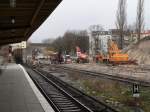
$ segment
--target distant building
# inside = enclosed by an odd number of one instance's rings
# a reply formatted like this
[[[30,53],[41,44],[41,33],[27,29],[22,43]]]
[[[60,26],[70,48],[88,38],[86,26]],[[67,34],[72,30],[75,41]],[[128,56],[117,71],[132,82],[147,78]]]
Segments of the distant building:
[[[119,29],[111,29],[108,31],[95,31],[91,32],[89,38],[90,36],[89,41],[89,53],[92,57],[93,56],[98,53],[100,52],[107,53],[108,45],[107,46],[108,40],[109,39],[111,39],[116,42],[119,48],[121,47],[120,42],[120,33]],[[137,41],[138,34],[132,31],[128,30],[124,32],[124,47],[126,47],[131,44],[134,43],[138,42]],[[145,36],[146,37],[150,36],[150,30],[148,30],[141,33],[141,38],[142,40]]]
[[[150,30],[148,30],[141,33],[141,38],[142,40],[145,36],[146,37],[150,36]],[[132,37],[135,41],[136,43],[137,41],[138,35],[139,34],[134,32],[132,35]]]
[[[107,51],[108,47],[108,45],[107,44],[109,39],[111,39],[111,36],[108,31],[94,31],[90,33],[89,40],[89,52],[90,56],[93,56],[100,52],[103,52],[104,54],[107,53],[108,49]]]
[[[120,33],[119,29],[109,29],[109,33],[111,36],[113,41],[114,40],[117,44],[119,47],[120,45]]]
[[[124,47],[126,47],[132,43],[136,40],[133,36],[133,31],[127,30],[128,31],[124,31]],[[120,33],[119,29],[111,29],[109,30],[111,37],[112,35],[112,40],[116,41],[117,44],[120,49],[121,45],[120,40],[121,42],[120,37]]]
[[[143,37],[147,37],[150,36],[150,30],[145,31],[143,34],[142,32]]]
[[[104,53],[104,54],[108,52],[108,40],[113,38],[112,37],[111,35],[100,35],[99,37],[99,41],[100,45],[99,43],[100,51]]]
[[[95,31],[91,32],[89,38],[90,36],[89,41],[89,53],[92,57],[93,56],[98,53],[101,52],[104,54],[108,52],[108,40],[110,39],[116,42],[119,48],[121,47],[120,42],[120,33],[119,29],[111,29],[107,31]],[[132,32],[127,31],[125,32],[124,33],[124,47],[128,46],[130,44],[131,38],[131,34]]]

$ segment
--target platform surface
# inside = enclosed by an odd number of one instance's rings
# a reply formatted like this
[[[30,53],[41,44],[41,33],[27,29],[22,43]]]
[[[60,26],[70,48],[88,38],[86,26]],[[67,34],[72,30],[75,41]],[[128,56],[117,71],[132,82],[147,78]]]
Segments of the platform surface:
[[[27,78],[26,77],[23,71],[19,65],[13,64],[9,64],[5,67],[7,68],[3,67],[2,73],[0,75],[0,112],[45,112],[42,106],[30,85]]]

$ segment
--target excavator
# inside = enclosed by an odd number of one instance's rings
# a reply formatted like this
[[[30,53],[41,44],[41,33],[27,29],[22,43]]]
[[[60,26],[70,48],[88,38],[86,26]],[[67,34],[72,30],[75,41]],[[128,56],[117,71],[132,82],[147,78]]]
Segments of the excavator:
[[[76,62],[79,63],[86,63],[90,60],[88,60],[88,55],[85,53],[81,52],[81,49],[77,46],[76,45],[76,50],[77,58]]]
[[[104,55],[103,53],[100,53],[96,55],[96,59],[101,62],[113,64],[115,65],[116,64],[127,64],[132,62],[130,61],[129,58],[128,54],[122,53],[120,49],[118,47],[115,41],[114,41],[110,39],[108,41],[108,53]]]

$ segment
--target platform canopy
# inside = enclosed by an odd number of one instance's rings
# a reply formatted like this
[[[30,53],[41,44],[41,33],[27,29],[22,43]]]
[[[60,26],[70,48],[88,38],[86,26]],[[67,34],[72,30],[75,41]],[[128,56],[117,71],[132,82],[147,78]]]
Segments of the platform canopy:
[[[44,21],[54,10],[58,5],[61,1],[62,0],[0,0],[0,45],[8,44],[11,43],[15,43],[23,41],[28,39],[31,35]]]

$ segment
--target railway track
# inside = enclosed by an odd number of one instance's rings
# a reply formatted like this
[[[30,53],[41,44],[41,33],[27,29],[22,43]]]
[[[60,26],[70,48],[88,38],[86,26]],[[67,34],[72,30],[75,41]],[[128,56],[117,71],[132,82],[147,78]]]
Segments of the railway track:
[[[66,83],[54,76],[49,72],[46,72],[40,69],[32,69],[28,67],[26,67],[26,69],[30,76],[37,86],[41,91],[56,112],[118,112],[115,110],[103,103],[98,101],[95,99],[87,95],[73,87]]]
[[[55,65],[54,67],[58,69],[61,69],[67,71],[65,70],[70,71],[77,72],[82,74],[83,75],[87,75],[97,77],[103,78],[107,79],[114,80],[125,83],[132,84],[139,84],[141,86],[146,87],[150,87],[150,82],[142,81],[143,80],[138,80],[130,78],[125,78],[125,77],[110,75],[112,74],[100,73],[94,72],[85,70],[81,70],[73,68],[66,67],[62,66],[59,66]]]

